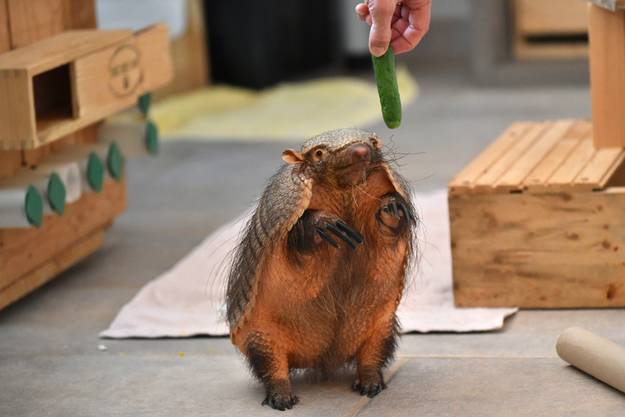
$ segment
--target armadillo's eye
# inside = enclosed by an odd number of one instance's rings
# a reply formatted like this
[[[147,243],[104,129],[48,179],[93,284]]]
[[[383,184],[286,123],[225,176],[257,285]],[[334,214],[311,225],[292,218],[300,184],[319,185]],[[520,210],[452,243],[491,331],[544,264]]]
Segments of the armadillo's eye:
[[[379,142],[375,137],[371,137],[370,140],[371,145],[375,148],[378,148],[379,144]]]
[[[321,160],[322,159],[324,155],[324,151],[321,149],[317,149],[314,153],[314,155],[317,160]]]

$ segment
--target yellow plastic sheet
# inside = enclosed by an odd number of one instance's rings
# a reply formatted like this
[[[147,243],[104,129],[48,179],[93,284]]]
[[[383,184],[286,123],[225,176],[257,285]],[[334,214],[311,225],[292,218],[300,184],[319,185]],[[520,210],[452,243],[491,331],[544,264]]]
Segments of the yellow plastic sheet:
[[[152,117],[158,125],[163,139],[175,139],[218,140],[229,139],[252,140],[290,140],[308,137],[323,131],[337,128],[366,126],[381,119],[380,105],[376,87],[374,83],[351,77],[337,77],[294,83],[286,83],[260,92],[227,86],[212,86],[198,91],[167,99],[155,104],[152,109]],[[419,88],[406,69],[400,69],[397,74],[403,106],[415,100]]]

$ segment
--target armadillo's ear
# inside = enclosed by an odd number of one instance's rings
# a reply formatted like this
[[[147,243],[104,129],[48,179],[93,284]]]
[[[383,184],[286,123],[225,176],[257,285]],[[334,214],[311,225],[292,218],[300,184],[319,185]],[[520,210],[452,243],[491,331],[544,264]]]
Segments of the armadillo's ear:
[[[292,149],[287,149],[282,152],[282,160],[288,164],[296,164],[301,163],[305,160],[304,159],[303,155],[299,152]]]
[[[372,146],[376,149],[381,149],[383,145],[382,141],[377,135],[373,135],[369,138]]]

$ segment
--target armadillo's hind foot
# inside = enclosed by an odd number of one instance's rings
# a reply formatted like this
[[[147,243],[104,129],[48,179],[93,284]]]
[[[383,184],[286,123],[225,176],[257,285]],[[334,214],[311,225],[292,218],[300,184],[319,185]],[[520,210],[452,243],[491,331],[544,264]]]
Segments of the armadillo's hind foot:
[[[267,390],[267,395],[261,404],[270,406],[271,408],[282,411],[288,409],[292,409],[294,405],[298,403],[298,397],[292,394],[289,382],[284,380],[282,381],[276,381],[266,384]]]
[[[298,398],[292,393],[291,386],[288,378],[289,370],[288,362],[286,353],[280,349],[279,344],[275,343],[275,337],[263,332],[258,331],[252,333],[248,336],[245,351],[250,367],[255,376],[262,382],[265,387],[266,393],[266,398],[262,401],[261,405],[267,405],[275,409],[283,411],[291,408],[298,402]]]
[[[353,382],[352,386],[352,390],[357,392],[363,396],[367,395],[370,399],[374,397],[387,387],[383,379],[382,373],[378,371],[378,374],[363,378],[363,380],[357,379]]]

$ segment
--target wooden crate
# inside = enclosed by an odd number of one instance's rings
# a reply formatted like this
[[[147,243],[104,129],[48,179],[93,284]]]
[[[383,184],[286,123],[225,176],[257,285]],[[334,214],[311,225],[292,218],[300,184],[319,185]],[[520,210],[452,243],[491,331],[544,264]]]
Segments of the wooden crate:
[[[513,47],[515,58],[522,60],[533,59],[560,59],[586,57],[588,53],[587,30],[587,6],[584,0],[513,0],[512,5],[513,27]]]
[[[449,185],[449,199],[455,304],[462,307],[479,307],[514,306],[537,308],[587,307],[625,307],[625,164],[625,150],[618,148],[596,150],[592,143],[592,128],[590,122],[565,120],[539,123],[515,123],[453,179]]]
[[[135,104],[138,96],[166,83],[172,77],[172,65],[169,52],[168,28],[159,24],[135,33],[123,30],[111,31],[87,30],[68,31],[15,50],[0,55],[0,146],[5,150],[33,149],[58,139]]]

